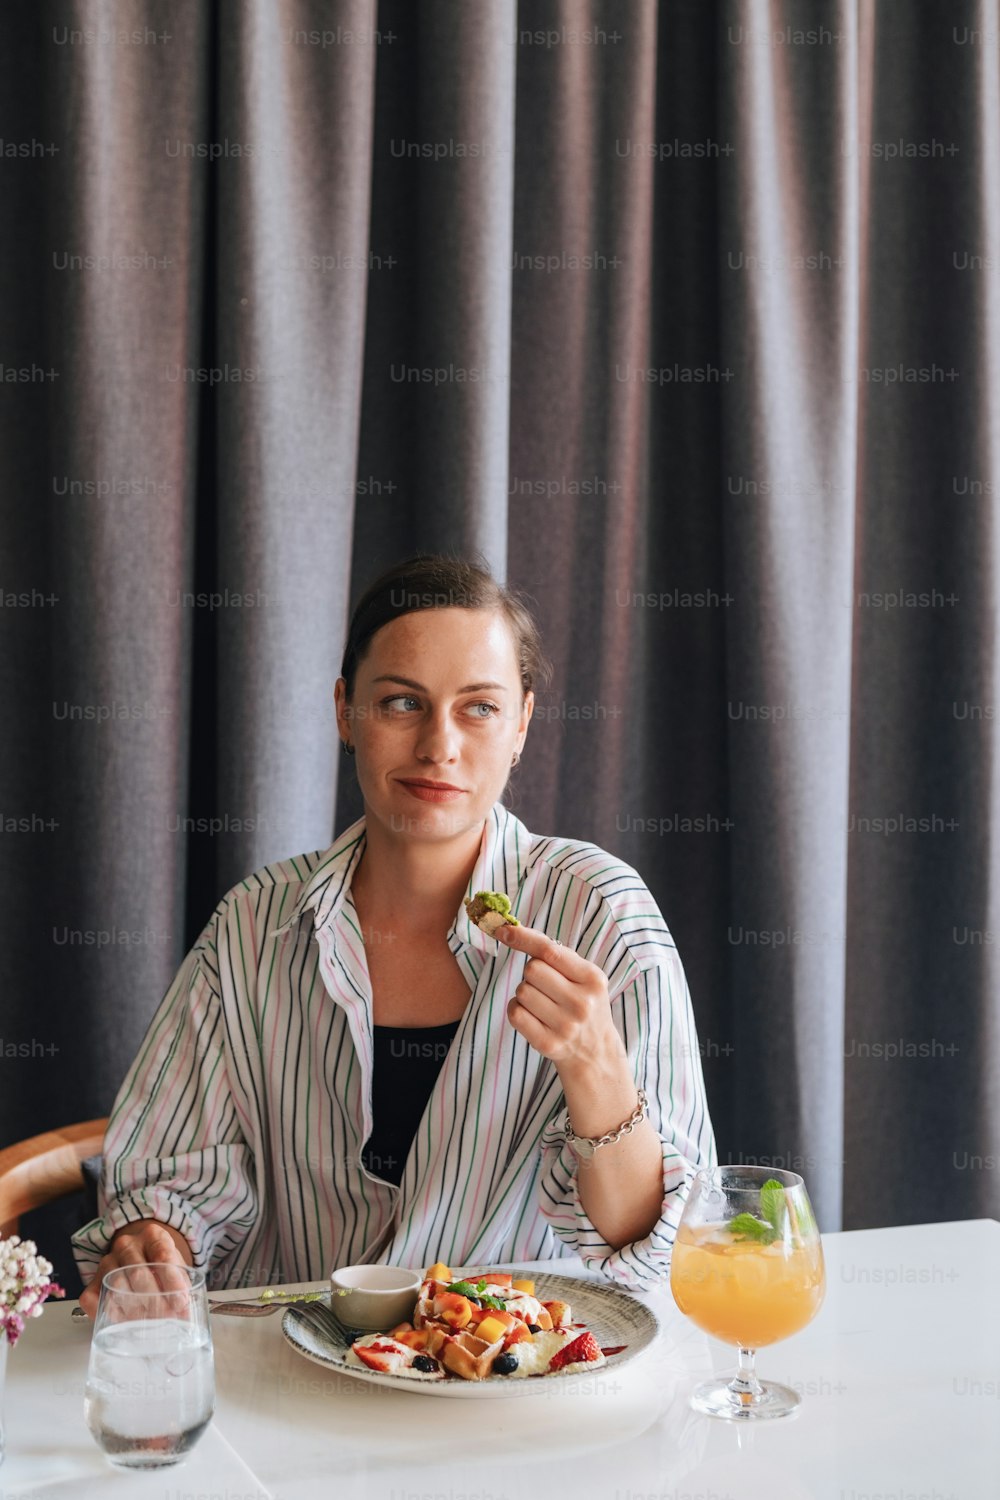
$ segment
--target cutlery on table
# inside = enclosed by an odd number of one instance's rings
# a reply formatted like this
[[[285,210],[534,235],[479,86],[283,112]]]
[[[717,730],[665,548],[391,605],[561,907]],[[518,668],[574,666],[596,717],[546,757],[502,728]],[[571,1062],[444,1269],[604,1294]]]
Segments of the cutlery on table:
[[[328,1303],[311,1301],[295,1306],[296,1316],[317,1331],[326,1336],[333,1336],[349,1345],[357,1338],[365,1335],[365,1330],[351,1328],[344,1324]]]
[[[211,1312],[226,1315],[248,1317],[257,1317],[270,1314],[282,1308],[292,1307],[301,1319],[326,1336],[333,1336],[348,1344],[364,1334],[364,1330],[352,1328],[345,1324],[322,1297],[313,1293],[299,1297],[275,1298],[263,1303],[257,1300],[251,1302],[210,1300],[209,1304]]]
[[[308,1305],[321,1306],[316,1293],[304,1294],[299,1297],[291,1296],[269,1298],[266,1302],[259,1299],[248,1301],[213,1299],[209,1298],[209,1312],[230,1316],[247,1317],[268,1316],[279,1310],[289,1307],[301,1308]],[[77,1320],[86,1319],[87,1315],[82,1307],[77,1306],[71,1313],[71,1318]],[[331,1313],[331,1321],[346,1334],[351,1331],[344,1328],[339,1319]]]

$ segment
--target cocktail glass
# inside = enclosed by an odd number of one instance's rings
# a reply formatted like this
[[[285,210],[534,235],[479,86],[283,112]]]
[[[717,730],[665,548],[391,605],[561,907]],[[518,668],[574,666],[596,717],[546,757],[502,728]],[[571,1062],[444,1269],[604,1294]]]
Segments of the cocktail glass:
[[[816,1316],[825,1294],[825,1270],[821,1239],[802,1177],[792,1172],[764,1167],[729,1165],[695,1173],[672,1252],[671,1287],[677,1307],[705,1332],[738,1348],[738,1372],[729,1380],[719,1376],[696,1387],[690,1402],[696,1411],[730,1420],[749,1421],[792,1415],[800,1405],[800,1395],[789,1386],[758,1380],[755,1370],[755,1351],[800,1331]]]

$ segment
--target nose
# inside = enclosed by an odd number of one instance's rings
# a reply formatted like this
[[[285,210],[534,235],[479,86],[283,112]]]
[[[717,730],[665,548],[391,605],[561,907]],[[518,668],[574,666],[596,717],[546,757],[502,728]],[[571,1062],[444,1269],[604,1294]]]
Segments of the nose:
[[[432,711],[421,726],[417,739],[415,748],[418,758],[438,764],[448,763],[457,759],[458,743],[458,731],[446,710]]]

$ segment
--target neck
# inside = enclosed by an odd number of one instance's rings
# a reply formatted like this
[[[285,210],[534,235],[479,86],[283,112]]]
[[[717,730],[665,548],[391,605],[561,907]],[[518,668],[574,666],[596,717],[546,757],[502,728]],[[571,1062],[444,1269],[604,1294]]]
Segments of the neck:
[[[450,926],[466,890],[480,853],[484,828],[483,823],[441,842],[434,843],[398,837],[369,815],[366,819],[366,845],[352,879],[352,897],[360,915],[362,906],[376,924],[413,928],[425,934],[439,928],[443,934]]]

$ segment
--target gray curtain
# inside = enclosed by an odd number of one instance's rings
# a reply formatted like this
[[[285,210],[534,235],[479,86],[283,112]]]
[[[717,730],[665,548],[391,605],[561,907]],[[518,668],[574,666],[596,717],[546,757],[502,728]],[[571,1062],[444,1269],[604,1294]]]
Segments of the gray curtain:
[[[3,901],[0,1142],[104,1111],[186,947],[226,889],[265,861],[325,845],[361,808],[337,753],[332,701],[350,605],[377,570],[419,548],[484,553],[500,576],[530,595],[557,672],[537,711],[509,800],[532,830],[596,840],[642,872],[674,932],[691,982],[721,1159],[769,1160],[803,1170],[825,1229],[1000,1214],[994,746],[1000,221],[997,0],[889,4],[678,0],[315,0],[37,0],[0,16],[5,250],[0,258],[2,531]]]

